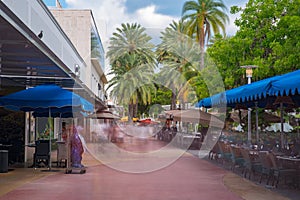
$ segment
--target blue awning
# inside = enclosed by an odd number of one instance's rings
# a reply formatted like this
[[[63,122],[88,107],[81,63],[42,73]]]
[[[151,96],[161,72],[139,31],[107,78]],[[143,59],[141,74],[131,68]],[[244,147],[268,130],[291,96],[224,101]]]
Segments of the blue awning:
[[[203,99],[196,104],[196,107],[206,107],[206,108],[218,106],[228,106],[233,107],[237,104],[241,103],[245,104],[249,107],[252,107],[254,105],[253,101],[257,101],[260,103],[260,107],[264,107],[266,104],[265,98],[272,96],[276,96],[291,95],[299,94],[300,88],[300,70],[292,72],[282,75],[275,76],[245,85],[217,94],[207,98]]]
[[[269,95],[276,96],[282,96],[287,95],[285,96],[291,95],[300,94],[300,70],[287,74],[285,75],[287,76],[282,76],[282,78],[273,83],[269,91],[268,92]]]
[[[0,105],[12,110],[20,110],[25,112],[30,111],[42,112],[43,110],[47,109],[50,111],[54,109],[62,111],[63,114],[66,108],[69,112],[70,110],[77,111],[79,107],[81,110],[87,112],[93,112],[94,108],[93,104],[88,101],[80,96],[70,91],[64,89],[56,85],[42,85],[17,92],[6,96],[0,97]]]

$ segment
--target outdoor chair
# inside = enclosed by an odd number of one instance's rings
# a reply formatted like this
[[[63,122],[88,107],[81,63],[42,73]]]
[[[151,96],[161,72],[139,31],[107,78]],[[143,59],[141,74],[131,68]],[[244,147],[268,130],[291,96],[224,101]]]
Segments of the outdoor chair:
[[[246,179],[247,175],[247,171],[249,173],[249,177],[247,178],[251,179],[251,175],[255,173],[260,173],[261,171],[261,163],[258,161],[252,158],[251,158],[249,149],[241,148],[240,150],[242,155],[244,159],[244,170],[243,175]]]
[[[34,157],[34,168],[40,167],[42,166],[41,164],[48,167],[49,166],[50,158],[50,151],[49,140],[40,140],[36,141],[36,143]]]
[[[270,158],[269,152],[267,151],[259,151],[258,156],[259,154],[259,159],[262,165],[261,172],[261,174],[259,182],[260,183],[262,182],[263,176],[266,176],[267,180],[266,185],[268,185],[271,178],[273,178],[273,175],[272,162]]]
[[[241,153],[240,147],[238,147],[230,145],[230,151],[232,155],[231,157],[232,163],[232,170],[233,172],[236,166],[240,168],[243,168],[244,167],[244,163],[245,161]]]
[[[295,185],[297,180],[297,173],[296,169],[293,169],[283,168],[283,166],[280,166],[278,160],[274,154],[272,153],[270,153],[270,159],[272,163],[273,177],[274,177],[273,181],[272,186],[278,187],[279,181],[281,178],[284,179],[284,180],[286,184],[288,179],[290,181],[292,182],[290,183]]]
[[[63,167],[67,167],[67,151],[68,153],[67,144],[65,143],[58,143],[57,146],[57,166],[61,167],[65,166]]]
[[[232,155],[230,151],[230,144],[226,144],[225,142],[220,141],[217,142],[218,144],[221,156],[221,158],[224,165],[225,163],[226,162],[231,163],[232,160],[231,159]]]
[[[208,157],[210,160],[217,160],[219,155],[220,155],[220,151],[219,147],[218,142],[217,142],[210,151]]]

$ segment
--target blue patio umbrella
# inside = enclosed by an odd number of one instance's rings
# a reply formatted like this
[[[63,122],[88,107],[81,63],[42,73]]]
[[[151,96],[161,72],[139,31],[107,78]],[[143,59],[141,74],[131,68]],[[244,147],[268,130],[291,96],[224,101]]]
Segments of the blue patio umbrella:
[[[13,110],[20,110],[25,112],[30,111],[38,111],[39,109],[48,108],[46,109],[52,108],[56,108],[70,107],[74,108],[79,106],[83,111],[88,112],[93,112],[94,106],[90,102],[78,95],[72,92],[62,88],[56,85],[41,85],[35,87],[20,91],[6,96],[0,97],[0,106],[4,106],[6,108]]]
[[[292,72],[281,75],[276,76],[265,79],[245,85],[220,93],[214,95],[210,97],[203,99],[196,104],[196,107],[204,107],[208,108],[216,106],[225,106],[234,107],[238,104],[243,104],[248,107],[260,107],[265,108],[268,103],[274,103],[276,97],[285,96],[289,96],[293,99],[296,106],[299,106],[300,96],[300,69]],[[280,108],[282,112],[283,101]],[[258,116],[256,112],[256,122]]]
[[[72,113],[80,111],[83,112],[93,112],[94,108],[93,104],[88,101],[80,96],[70,91],[64,89],[56,85],[41,85],[33,88],[28,89],[17,92],[6,96],[0,97],[0,105],[8,109],[14,110],[18,110],[26,112],[33,111],[38,115],[42,116],[48,113],[47,117],[55,117],[55,115],[59,115],[68,113],[69,116]],[[50,152],[51,150],[51,136],[50,138]],[[51,170],[51,159],[49,167]],[[53,114],[50,113],[53,112]]]
[[[65,106],[67,107],[55,108],[50,107],[52,108],[47,109],[47,108],[34,109],[36,110],[33,112],[33,116],[36,117],[49,117],[49,114],[50,113],[51,115],[50,117],[57,118],[70,118],[83,117],[87,117],[88,115],[88,113],[83,111],[80,106],[75,107],[69,106]],[[49,113],[49,109],[50,109],[50,111]]]
[[[258,102],[258,106],[263,108],[267,105],[267,100],[273,101],[277,96],[281,96],[288,95],[293,96],[293,98],[298,98],[299,94],[300,86],[300,69],[292,72],[268,78],[235,88],[216,94],[210,97],[205,98],[199,101],[195,106],[198,107],[204,107],[208,108],[212,107],[225,106],[234,107],[238,104],[243,104],[249,107],[254,107],[254,102]]]

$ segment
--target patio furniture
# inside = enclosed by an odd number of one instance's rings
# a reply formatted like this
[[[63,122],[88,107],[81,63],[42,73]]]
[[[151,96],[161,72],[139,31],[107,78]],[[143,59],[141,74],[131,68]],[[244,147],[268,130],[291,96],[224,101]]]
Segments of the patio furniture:
[[[40,140],[36,141],[36,143],[34,157],[34,168],[41,167],[42,167],[42,164],[47,167],[49,167],[50,159],[50,149],[49,140]]]
[[[232,155],[231,157],[232,163],[232,171],[234,171],[235,167],[238,166],[239,168],[243,168],[244,166],[245,160],[242,155],[241,152],[241,148],[233,145],[228,146],[230,147],[230,151]]]
[[[249,177],[247,178],[251,179],[251,175],[255,173],[260,173],[261,171],[261,163],[252,157],[250,155],[250,151],[249,149],[241,148],[240,150],[243,157],[245,161],[244,164],[244,170],[243,174],[245,178],[247,176],[247,172],[249,173]]]
[[[65,168],[67,165],[67,157],[68,159],[67,152],[67,146],[66,142],[57,142],[57,166],[62,167],[64,166]]]
[[[295,169],[285,168],[284,166],[280,165],[280,163],[277,157],[272,153],[270,153],[270,157],[272,164],[273,175],[274,179],[272,185],[276,187],[278,187],[278,186],[280,179],[284,179],[285,183],[287,183],[287,180],[291,181],[292,186],[293,185],[297,184],[297,176],[298,178],[297,170]],[[281,157],[285,158],[282,156],[277,156],[280,158]]]
[[[273,176],[273,172],[271,158],[270,160],[269,152],[267,151],[259,151],[258,153],[259,159],[261,163],[262,167],[261,170],[261,174],[259,182],[260,183],[262,182],[263,176],[266,176],[267,180],[266,185],[268,185],[270,180]]]
[[[227,162],[231,163],[229,162],[233,161],[231,160],[232,154],[231,155],[229,144],[226,144],[226,143],[222,141],[218,141],[217,144],[218,144],[221,155],[221,158],[224,165],[226,161]]]
[[[218,142],[217,142],[210,151],[208,155],[208,158],[211,160],[216,160],[218,159],[220,154],[220,150],[219,147]]]

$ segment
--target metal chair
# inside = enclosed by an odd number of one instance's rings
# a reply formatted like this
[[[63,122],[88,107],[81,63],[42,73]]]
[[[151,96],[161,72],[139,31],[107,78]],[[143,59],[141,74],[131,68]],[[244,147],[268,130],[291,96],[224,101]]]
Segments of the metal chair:
[[[259,151],[258,153],[259,159],[262,165],[261,174],[261,176],[259,182],[260,183],[262,182],[263,176],[266,176],[267,180],[266,185],[268,185],[271,177],[272,179],[273,177],[273,175],[272,162],[270,158],[269,152],[267,151]]]
[[[247,172],[249,173],[249,177],[247,178],[251,179],[251,175],[255,173],[256,172],[261,173],[261,164],[260,162],[255,160],[250,157],[250,153],[248,149],[242,148],[240,149],[241,153],[245,161],[244,164],[244,171],[243,173],[245,178],[247,176]]]
[[[221,141],[218,141],[217,143],[219,147],[221,155],[221,158],[223,162],[224,165],[226,163],[224,162],[229,162],[229,164],[232,160],[232,155],[230,151],[230,147],[229,149],[230,144],[227,144]]]
[[[67,152],[68,148],[67,150],[67,144],[65,143],[57,143],[57,166],[62,167],[62,166],[66,167],[67,165],[67,158],[68,160]]]
[[[50,147],[49,140],[40,140],[36,141],[36,143],[34,157],[34,168],[41,167],[42,167],[41,163],[42,164],[47,167],[49,167],[50,157]]]
[[[235,167],[238,166],[239,168],[243,168],[244,166],[245,160],[242,155],[241,152],[240,147],[232,146],[230,146],[230,151],[232,155],[231,157],[232,161],[232,171],[234,171]]]
[[[292,184],[296,184],[296,180],[294,179],[297,179],[297,173],[296,169],[292,169],[284,168],[281,166],[280,166],[276,157],[273,153],[270,153],[270,159],[272,163],[273,177],[274,177],[272,185],[276,187],[277,187],[281,178],[284,178],[286,184],[287,180],[287,179],[292,180]]]

